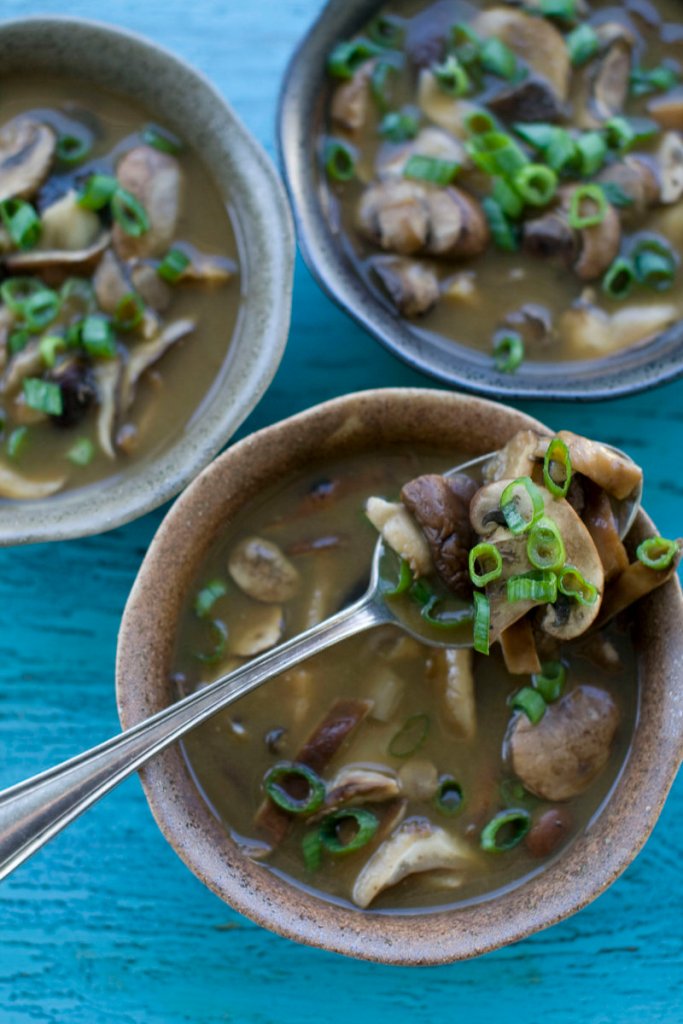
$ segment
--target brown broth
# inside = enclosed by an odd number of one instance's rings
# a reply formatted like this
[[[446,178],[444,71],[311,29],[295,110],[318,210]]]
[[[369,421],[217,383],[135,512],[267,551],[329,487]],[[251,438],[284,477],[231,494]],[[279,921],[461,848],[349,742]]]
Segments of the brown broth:
[[[153,458],[181,436],[195,418],[201,416],[203,404],[221,377],[240,308],[242,282],[237,274],[228,283],[216,287],[194,284],[174,286],[170,308],[162,315],[164,323],[187,317],[197,321],[194,332],[174,346],[141,379],[133,406],[125,421],[137,428],[138,444],[130,455],[119,451],[114,462],[98,447],[96,427],[97,406],[89,411],[83,421],[72,427],[60,428],[47,421],[31,425],[18,458],[8,459],[5,446],[13,425],[6,422],[1,460],[28,479],[37,481],[67,474],[66,488],[84,487],[121,472],[133,462]],[[2,79],[2,125],[17,115],[33,112],[60,131],[81,120],[94,130],[94,145],[83,164],[70,171],[76,182],[84,180],[91,165],[99,172],[113,174],[117,157],[139,141],[139,131],[152,120],[141,104],[87,83],[87,101],[83,102],[84,84],[75,79],[24,76]],[[183,178],[180,214],[176,232],[177,241],[238,263],[238,241],[230,211],[198,154],[185,145],[178,158]],[[88,466],[74,466],[65,455],[81,437],[91,440],[96,453]],[[130,336],[119,338],[128,344]]]
[[[328,782],[344,764],[382,765],[397,771],[404,762],[387,754],[387,745],[408,717],[427,713],[431,724],[427,739],[415,757],[432,760],[440,773],[455,776],[466,794],[462,813],[451,818],[438,813],[431,802],[410,803],[406,816],[423,816],[465,840],[477,856],[477,867],[459,889],[440,888],[433,875],[412,876],[379,896],[370,909],[407,911],[480,899],[517,884],[543,868],[546,862],[531,858],[523,844],[506,854],[492,855],[479,850],[479,830],[502,806],[499,785],[511,776],[500,757],[511,714],[506,698],[527,680],[508,675],[498,654],[475,658],[478,734],[470,741],[457,738],[442,713],[443,695],[426,668],[432,651],[408,639],[396,646],[402,635],[391,626],[352,638],[267,684],[186,737],[183,751],[201,794],[219,820],[249,855],[263,861],[265,867],[332,900],[348,903],[353,882],[374,846],[337,860],[328,857],[314,875],[304,868],[300,842],[307,828],[297,823],[287,838],[270,856],[253,819],[263,798],[262,777],[277,761],[293,759],[302,743],[338,697],[364,697],[374,694],[387,672],[398,678],[402,694],[388,722],[367,718],[322,774]],[[194,612],[195,593],[213,579],[228,581],[226,562],[232,547],[244,536],[255,534],[278,544],[283,550],[317,538],[340,537],[338,547],[292,557],[303,578],[299,594],[284,606],[285,636],[291,636],[355,599],[364,591],[376,535],[362,512],[366,498],[375,493],[395,500],[402,484],[418,472],[443,470],[458,458],[393,452],[351,457],[300,475],[242,510],[206,559],[182,614],[173,667],[180,692],[188,692],[243,662],[230,653],[230,636],[237,636],[256,603],[238,591],[233,582],[211,611],[229,627],[225,655],[216,665],[202,665],[195,655],[211,650],[214,640],[208,620],[200,620]],[[616,637],[626,667],[616,674],[607,674],[568,652],[568,688],[585,682],[608,690],[620,709],[621,725],[606,768],[585,792],[568,804],[574,822],[568,842],[588,828],[608,797],[627,756],[637,710],[637,688],[633,654],[625,637]],[[340,481],[336,498],[318,505],[310,499],[311,487],[325,479]],[[278,754],[269,751],[263,738],[277,727],[287,730]],[[529,810],[552,806],[530,797]]]

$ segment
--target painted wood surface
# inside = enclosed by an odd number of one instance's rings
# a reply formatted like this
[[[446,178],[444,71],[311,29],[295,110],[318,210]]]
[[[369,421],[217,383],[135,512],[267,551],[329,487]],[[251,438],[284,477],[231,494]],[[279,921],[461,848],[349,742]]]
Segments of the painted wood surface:
[[[532,1024],[674,1024],[683,1020],[683,948],[681,858],[683,843],[683,785],[680,780],[646,849],[617,884],[584,912],[536,937],[470,963],[420,971],[361,964],[281,940],[240,917],[207,891],[181,864],[154,826],[137,779],[132,779],[6,882],[0,894],[0,1024],[179,1024],[186,1021],[315,1024],[340,1021],[424,1024],[444,1019],[476,1024],[510,1018]],[[9,785],[102,739],[117,729],[112,680],[117,625],[137,568],[164,510],[102,537],[55,546],[0,551],[0,786]],[[279,80],[292,47],[321,7],[321,0],[111,0],[105,5],[84,0],[3,0],[1,17],[54,13],[106,18],[164,43],[210,75],[269,152],[274,153],[274,114]],[[369,386],[430,384],[388,355],[321,294],[301,263],[297,269],[291,341],[277,378],[242,434],[333,395]],[[568,427],[626,447],[647,469],[646,505],[665,535],[680,534],[683,487],[683,382],[643,396],[601,406],[533,404],[524,407],[555,427]]]

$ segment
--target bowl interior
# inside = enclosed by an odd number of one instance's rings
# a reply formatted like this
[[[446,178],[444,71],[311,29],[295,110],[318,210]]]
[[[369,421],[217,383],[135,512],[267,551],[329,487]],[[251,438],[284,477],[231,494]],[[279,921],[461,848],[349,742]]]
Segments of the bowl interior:
[[[652,829],[678,766],[683,730],[683,698],[674,692],[683,672],[683,606],[679,584],[674,579],[643,602],[637,623],[642,702],[632,750],[611,799],[596,821],[562,856],[525,884],[489,901],[456,909],[416,914],[361,913],[328,903],[274,875],[242,855],[201,798],[178,749],[166,750],[141,772],[147,797],[161,830],[187,865],[219,896],[257,922],[291,938],[350,955],[389,963],[434,964],[474,956],[542,929],[581,908],[610,884],[635,856]],[[320,459],[407,443],[480,455],[501,446],[518,429],[539,424],[522,414],[485,400],[431,391],[398,389],[368,392],[337,399],[248,437],[212,463],[180,498],[162,524],[145,559],[127,605],[119,637],[117,661],[117,692],[120,716],[124,729],[168,705],[174,698],[169,678],[176,629],[182,602],[210,546],[232,515],[265,487]],[[634,531],[636,539],[654,528],[643,512]]]
[[[308,267],[326,292],[384,345],[415,368],[451,384],[495,398],[568,398],[590,400],[617,397],[643,390],[683,375],[683,323],[678,323],[646,345],[634,347],[599,360],[558,363],[524,362],[514,374],[499,373],[487,354],[429,333],[399,315],[379,288],[371,291],[359,274],[325,215],[327,187],[319,172],[319,140],[324,131],[326,101],[330,91],[325,62],[334,44],[355,34],[382,5],[382,0],[330,0],[291,60],[281,91],[278,130],[281,161],[295,215],[300,245]]]
[[[0,502],[0,543],[23,543],[79,536],[109,529],[141,515],[173,496],[209,461],[252,410],[270,382],[283,353],[289,323],[294,252],[293,232],[286,196],[268,158],[208,81],[174,55],[135,35],[102,24],[75,19],[39,17],[0,24],[0,64],[3,76],[27,70],[78,78],[132,98],[188,142],[200,156],[229,208],[240,250],[241,308],[233,338],[225,337],[227,358],[207,397],[185,430],[161,452],[154,452],[119,473],[88,487],[38,502]]]

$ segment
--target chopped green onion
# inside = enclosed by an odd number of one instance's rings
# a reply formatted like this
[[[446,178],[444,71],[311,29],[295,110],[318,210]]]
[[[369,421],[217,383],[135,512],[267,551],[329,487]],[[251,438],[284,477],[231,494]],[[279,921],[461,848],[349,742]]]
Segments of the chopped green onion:
[[[514,534],[521,534],[529,530],[534,523],[543,516],[544,506],[543,497],[539,489],[528,476],[522,476],[509,483],[503,490],[500,500],[500,506],[508,528]],[[526,506],[523,514],[521,509],[522,505]]]
[[[588,24],[581,24],[568,35],[565,40],[572,65],[579,67],[583,65],[596,55],[600,47],[600,40],[594,28]]]
[[[532,527],[529,533],[527,545],[527,554],[529,561],[535,569],[557,571],[564,565],[566,554],[564,543],[556,523],[550,517],[542,516]]]
[[[352,147],[340,140],[330,138],[325,141],[323,158],[325,167],[328,177],[335,181],[342,182],[350,181],[354,177],[355,171],[355,153]]]
[[[63,164],[69,166],[73,166],[83,160],[88,154],[91,148],[91,144],[89,140],[85,138],[70,134],[63,134],[58,137],[56,147],[56,154],[59,161]]]
[[[573,170],[577,160],[577,147],[574,139],[566,129],[557,128],[545,153],[545,159],[549,166],[558,173]]]
[[[675,70],[664,65],[649,69],[637,67],[632,70],[630,76],[630,92],[637,97],[641,97],[657,91],[666,92],[675,87],[679,82],[679,75]]]
[[[491,198],[498,203],[501,209],[506,216],[515,219],[522,215],[524,208],[524,202],[517,191],[502,177],[494,177]]]
[[[391,112],[385,115],[379,126],[379,134],[391,142],[398,143],[411,140],[417,135],[419,128],[419,116],[409,111]]]
[[[0,296],[11,312],[21,315],[26,301],[33,295],[43,290],[45,286],[37,278],[29,277],[12,277],[0,284]]]
[[[579,173],[586,177],[591,177],[601,169],[607,156],[607,145],[602,135],[596,131],[581,134],[575,143],[575,147],[578,160]]]
[[[220,661],[224,655],[226,643],[228,638],[228,630],[226,625],[220,620],[216,619],[211,621],[209,626],[214,642],[213,649],[206,653],[197,653],[196,657],[205,664],[214,664]]]
[[[522,711],[528,718],[531,723],[535,726],[543,717],[546,710],[546,703],[540,692],[530,687],[524,687],[514,694],[509,702],[514,710]]]
[[[90,176],[86,181],[78,197],[78,203],[84,208],[95,211],[99,211],[110,203],[119,186],[118,180],[112,176],[97,173]]]
[[[497,332],[493,341],[493,350],[496,369],[500,372],[508,373],[513,372],[520,366],[524,358],[524,345],[521,333],[511,330]]]
[[[546,450],[544,458],[543,471],[544,484],[548,491],[556,498],[563,498],[567,495],[571,481],[572,473],[571,459],[568,447],[562,439],[556,437],[551,440]],[[561,477],[557,478],[558,469]]]
[[[629,151],[637,145],[650,140],[659,133],[660,127],[656,121],[646,118],[627,118],[620,115],[607,121],[604,127],[607,144],[622,153]]]
[[[451,776],[445,776],[440,779],[436,793],[434,797],[434,803],[438,811],[445,815],[454,816],[460,813],[463,808],[463,793],[461,785]]]
[[[602,188],[598,185],[589,185],[578,186],[573,192],[571,197],[568,218],[569,225],[577,230],[580,230],[598,225],[604,220],[608,209],[608,203]],[[585,209],[586,204],[589,204],[589,210]]]
[[[515,188],[519,194],[530,206],[545,206],[552,200],[557,190],[557,175],[552,169],[540,164],[527,164],[514,175],[513,182]]]
[[[634,265],[636,278],[642,284],[659,291],[664,291],[671,287],[677,268],[677,257],[668,243],[657,236],[641,235],[635,239],[630,255]]]
[[[51,289],[44,287],[27,298],[22,307],[22,315],[27,328],[34,333],[40,332],[55,319],[61,309],[61,300],[59,295]]]
[[[540,151],[545,151],[551,144],[557,132],[563,130],[549,124],[541,123],[538,124],[516,123],[513,126],[514,131],[526,142],[534,148]]]
[[[402,19],[388,15],[380,14],[371,22],[368,28],[368,34],[371,40],[379,46],[390,49],[397,49],[401,46],[405,33],[405,24]]]
[[[474,617],[473,638],[473,644],[474,650],[484,655],[488,655],[489,651],[490,637],[490,603],[488,597],[484,594],[475,591],[473,595],[475,613]]]
[[[608,200],[613,206],[623,208],[633,205],[634,201],[633,197],[629,196],[616,182],[610,181],[602,181],[601,186]]]
[[[227,593],[228,588],[226,582],[221,579],[215,579],[207,583],[197,594],[194,604],[194,611],[198,618],[207,618],[213,609],[216,602]]]
[[[404,724],[391,740],[388,746],[388,752],[392,757],[407,758],[415,754],[423,745],[427,737],[430,727],[430,718],[425,714],[417,714],[407,719]]]
[[[31,408],[49,415],[60,416],[63,412],[63,398],[61,390],[58,384],[37,378],[26,377],[23,381],[23,393],[26,404]]]
[[[470,111],[463,117],[463,126],[468,134],[476,136],[498,131],[499,127],[494,116],[487,110],[482,108]]]
[[[421,616],[425,622],[434,628],[442,630],[448,630],[460,628],[467,622],[472,622],[472,614],[470,610],[463,609],[450,613],[439,615],[435,613],[435,608],[440,602],[435,594],[433,599],[421,608]]]
[[[446,186],[454,179],[461,168],[460,164],[456,162],[418,154],[410,156],[403,169],[403,176],[409,179],[425,181],[440,186]]]
[[[533,674],[531,678],[533,686],[542,696],[546,703],[551,703],[559,699],[563,692],[566,680],[566,668],[561,661],[549,661],[542,664],[540,673]]]
[[[516,55],[507,45],[497,38],[490,38],[483,41],[479,53],[479,59],[482,67],[486,72],[507,80],[515,79],[519,73],[519,65]]]
[[[48,335],[43,336],[40,340],[39,345],[39,352],[46,366],[52,369],[55,365],[57,355],[62,352],[67,348],[67,341],[65,337],[61,335]]]
[[[525,601],[531,601],[535,603],[554,603],[557,598],[557,590],[558,586],[557,577],[554,572],[541,570],[533,570],[524,574],[512,576],[507,581],[506,590],[508,602]]]
[[[328,73],[334,78],[351,79],[358,68],[369,59],[381,53],[384,48],[369,40],[361,38],[350,42],[342,42],[336,46],[328,57],[327,66]]]
[[[319,832],[322,847],[333,856],[342,856],[355,852],[365,846],[372,839],[376,832],[379,824],[377,817],[371,811],[358,807],[348,807],[337,811],[329,815],[322,821]],[[353,822],[357,830],[350,840],[345,841],[340,838],[340,828],[348,822]]]
[[[25,251],[33,248],[39,240],[42,232],[42,226],[40,218],[31,204],[22,199],[14,198],[9,198],[0,202],[0,217],[12,241],[20,250]]]
[[[502,557],[498,549],[493,544],[486,542],[480,542],[470,549],[468,562],[470,578],[475,587],[484,587],[502,574]],[[483,570],[480,574],[477,569],[477,561],[481,566]]]
[[[484,198],[481,202],[495,245],[501,250],[510,252],[517,251],[519,247],[518,233],[516,229],[507,218],[499,202],[489,196]]]
[[[481,832],[480,841],[481,848],[487,853],[502,853],[515,847],[524,839],[531,826],[531,815],[526,811],[518,807],[497,813]]]
[[[633,262],[629,259],[620,257],[614,261],[604,276],[602,284],[603,291],[614,299],[624,299],[630,294],[636,278],[636,271]]]
[[[316,811],[322,804],[325,798],[325,784],[313,770],[303,763],[289,762],[281,762],[268,770],[263,781],[263,787],[270,798],[278,807],[292,814],[310,814]],[[299,787],[305,786],[305,796],[297,797],[287,790],[284,784],[288,781],[296,781]]]
[[[391,78],[396,76],[398,70],[395,65],[387,61],[379,61],[373,69],[370,82],[371,92],[379,110],[382,113],[386,113],[391,104],[390,89],[390,82]]]
[[[599,598],[599,593],[596,587],[584,578],[576,567],[566,564],[557,575],[557,586],[560,593],[577,600],[579,604],[589,607],[595,605]]]
[[[401,559],[398,578],[396,584],[388,589],[383,589],[383,593],[385,597],[393,597],[401,595],[408,590],[413,582],[413,576],[409,564],[405,559]]]
[[[464,97],[470,91],[471,83],[468,73],[456,56],[450,54],[443,63],[432,65],[432,72],[442,92],[454,98]]]
[[[149,230],[149,220],[144,207],[134,195],[120,186],[114,194],[111,200],[111,210],[114,218],[125,233],[133,237],[139,237]]]
[[[83,467],[87,466],[93,459],[95,452],[95,448],[93,443],[89,438],[83,437],[76,441],[67,452],[66,457],[74,464]]]
[[[479,60],[481,49],[482,49],[483,41],[469,25],[462,23],[457,23],[451,29],[451,48],[457,57],[463,64],[468,65],[473,64]]]
[[[316,871],[320,867],[322,860],[322,844],[320,836],[320,828],[306,833],[302,840],[302,852],[305,866],[307,871],[312,872]]]
[[[93,287],[90,281],[83,278],[73,277],[75,278],[68,278],[62,285],[59,292],[62,302],[62,307],[66,304],[72,305],[76,304],[81,307],[81,311],[85,314],[94,312],[97,308],[97,301]]]
[[[474,163],[482,170],[491,175],[499,174],[507,178],[512,177],[525,166],[529,163],[527,157],[511,136],[504,132],[498,131],[493,131],[480,135],[475,135],[467,141],[466,148]]]
[[[528,801],[532,795],[527,791],[521,782],[517,779],[507,778],[502,781],[499,787],[500,796],[504,804],[509,807],[518,807],[520,803]]]
[[[29,438],[28,427],[21,426],[14,429],[10,434],[7,441],[7,451],[8,457],[14,460],[18,459],[24,450]]]
[[[116,354],[116,345],[110,321],[103,315],[94,314],[86,317],[78,324],[77,340],[90,356],[94,357],[113,358]]]
[[[155,124],[148,124],[143,129],[141,133],[141,138],[147,145],[151,146],[161,152],[176,156],[182,151],[183,145],[180,139],[173,133],[167,129]]]
[[[11,331],[8,340],[8,346],[10,355],[15,355],[26,347],[30,339],[30,333],[24,328],[18,328]]]
[[[659,571],[669,568],[677,557],[679,550],[678,541],[670,540],[657,536],[648,538],[639,545],[636,551],[636,556],[640,562],[648,568]]]
[[[577,19],[577,0],[540,0],[540,13],[545,17],[550,19],[555,18],[562,21],[573,22]]]
[[[132,330],[139,326],[143,319],[145,310],[144,302],[140,296],[134,292],[130,292],[119,300],[116,306],[114,314],[114,324],[116,328],[122,331],[127,332]]]
[[[173,248],[168,251],[160,262],[157,268],[157,274],[168,283],[175,284],[182,276],[187,267],[190,265],[190,258],[181,250],[177,248]]]

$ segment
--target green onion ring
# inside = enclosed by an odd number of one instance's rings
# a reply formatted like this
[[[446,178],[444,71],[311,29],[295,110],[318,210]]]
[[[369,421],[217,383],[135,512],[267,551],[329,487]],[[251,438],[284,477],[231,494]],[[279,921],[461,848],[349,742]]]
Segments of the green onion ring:
[[[197,594],[194,604],[194,611],[198,618],[207,618],[211,612],[216,602],[227,593],[228,588],[226,582],[221,579],[214,579],[205,585]]]
[[[497,371],[504,373],[510,373],[515,371],[523,361],[525,352],[523,339],[519,332],[513,330],[499,331],[494,337],[493,346],[494,359]]]
[[[565,563],[566,552],[564,543],[557,525],[553,519],[547,516],[542,516],[532,527],[529,532],[527,544],[527,555],[530,563],[535,569],[555,571],[559,570]]]
[[[83,160],[89,154],[91,147],[91,143],[88,139],[71,134],[63,134],[58,137],[56,147],[56,154],[59,161],[68,166],[72,166]]]
[[[392,757],[405,758],[411,757],[422,747],[428,735],[430,727],[430,720],[427,714],[417,714],[408,718],[400,729],[391,740],[388,746],[388,752]]]
[[[328,177],[335,181],[344,182],[352,180],[355,174],[355,153],[351,146],[338,139],[329,138],[325,141],[323,156],[324,165]]]
[[[97,173],[90,176],[83,186],[78,197],[78,202],[83,208],[98,212],[110,203],[119,186],[118,180],[112,176]]]
[[[679,552],[679,545],[677,541],[655,536],[642,541],[636,551],[636,557],[643,565],[650,569],[659,571],[667,569],[672,565]]]
[[[475,591],[473,595],[474,607],[473,647],[475,651],[484,655],[488,655],[489,651],[490,637],[490,603],[488,597],[484,594]]]
[[[139,326],[143,319],[145,310],[144,302],[140,296],[135,292],[131,291],[125,295],[118,301],[114,314],[114,324],[116,328],[122,331],[127,332],[132,330]]]
[[[571,195],[568,217],[568,224],[577,230],[581,230],[601,224],[605,218],[609,205],[605,194],[599,185],[584,185],[576,188]],[[594,212],[582,213],[582,205],[587,202],[594,204],[596,208]]]
[[[144,207],[134,195],[125,189],[118,187],[111,200],[111,207],[112,215],[125,233],[132,237],[139,237],[147,232],[150,226],[148,217]]]
[[[513,709],[524,713],[530,721],[532,725],[538,724],[545,714],[546,708],[546,703],[542,694],[536,689],[529,687],[524,687],[510,697],[509,703]]]
[[[531,815],[525,810],[518,807],[497,813],[481,832],[480,841],[481,848],[488,853],[502,853],[515,847],[524,839],[531,826]],[[506,840],[498,840],[498,833],[507,826],[512,827],[512,835]]]
[[[0,202],[0,216],[5,227],[15,245],[22,251],[31,250],[38,242],[42,232],[42,224],[39,216],[31,204],[22,199],[14,198],[9,198]]]
[[[27,328],[34,333],[40,332],[56,318],[61,308],[61,300],[59,295],[51,289],[43,287],[27,298],[22,307],[22,315]]]
[[[433,801],[436,808],[440,813],[450,816],[455,816],[461,812],[464,804],[462,786],[451,776],[443,776],[439,781],[438,787],[435,795]]]
[[[273,802],[279,807],[289,813],[299,815],[307,815],[313,813],[323,804],[326,793],[325,784],[315,771],[305,764],[296,762],[280,762],[267,771],[263,781],[264,790]],[[307,790],[306,796],[302,798],[296,798],[284,788],[283,782],[288,779],[297,779],[306,784]]]
[[[210,630],[213,636],[214,642],[214,646],[212,650],[207,653],[198,652],[195,656],[205,664],[214,664],[220,661],[223,657],[228,636],[228,630],[226,625],[221,620],[215,619],[210,622]]]
[[[388,112],[382,120],[378,130],[381,137],[388,139],[392,142],[399,143],[411,140],[417,135],[419,128],[419,116],[410,110]]]
[[[558,583],[556,574],[550,571],[538,570],[533,570],[524,574],[511,576],[506,582],[506,593],[508,602],[525,601],[531,601],[535,603],[554,603],[557,598]]]
[[[320,867],[322,860],[322,844],[320,836],[320,829],[319,828],[305,834],[301,844],[305,867],[308,872],[315,872]]]
[[[394,597],[402,594],[409,589],[413,581],[413,576],[409,564],[405,559],[401,559],[400,562],[398,577],[396,584],[383,590],[384,597]]]
[[[175,247],[168,250],[157,266],[157,274],[169,284],[173,284],[177,283],[189,265],[191,261],[188,255],[179,248]]]
[[[560,661],[550,661],[542,663],[540,673],[536,673],[531,676],[532,685],[542,696],[547,704],[556,701],[562,694],[565,686],[567,670],[564,664]]]
[[[559,592],[568,597],[574,598],[581,605],[588,607],[595,605],[599,598],[599,592],[593,584],[587,581],[576,567],[566,564],[557,575],[557,585]]]
[[[319,833],[322,846],[326,851],[334,856],[342,856],[355,852],[365,846],[375,836],[379,823],[377,817],[371,811],[358,807],[349,807],[335,812],[326,817],[321,823]],[[357,827],[356,833],[350,841],[346,843],[341,842],[338,835],[339,825],[346,821],[354,821]]]
[[[604,293],[615,299],[623,299],[628,297],[636,280],[636,268],[630,259],[619,257],[612,264],[607,271],[603,279],[602,286]]]
[[[471,83],[468,73],[458,58],[451,54],[447,57],[443,63],[433,65],[431,71],[441,91],[454,98],[460,98],[466,95],[470,91]]]
[[[488,542],[482,542],[477,544],[470,550],[468,560],[470,577],[475,587],[484,587],[502,574],[502,557],[498,549],[492,544]],[[485,564],[493,560],[493,565],[489,570],[484,569],[482,573],[477,572],[476,564],[478,560]]]
[[[558,185],[557,174],[550,168],[541,164],[527,164],[518,171],[512,179],[514,187],[527,204],[534,206],[545,206],[554,198]]]
[[[535,522],[543,515],[544,509],[543,497],[539,489],[528,476],[522,476],[509,483],[502,492],[500,500],[500,507],[509,530],[514,534],[521,534],[528,531]],[[520,498],[524,493],[531,507],[531,515],[526,519],[520,512]]]
[[[461,169],[461,165],[457,162],[419,154],[412,154],[406,162],[403,168],[403,176],[408,179],[428,182],[435,185],[444,187],[451,183]]]
[[[571,483],[572,473],[571,459],[568,447],[562,439],[556,437],[551,440],[546,450],[544,458],[543,471],[544,484],[547,490],[556,498],[562,498],[566,497]],[[553,466],[559,467],[563,472],[563,478],[559,483],[553,475]]]

